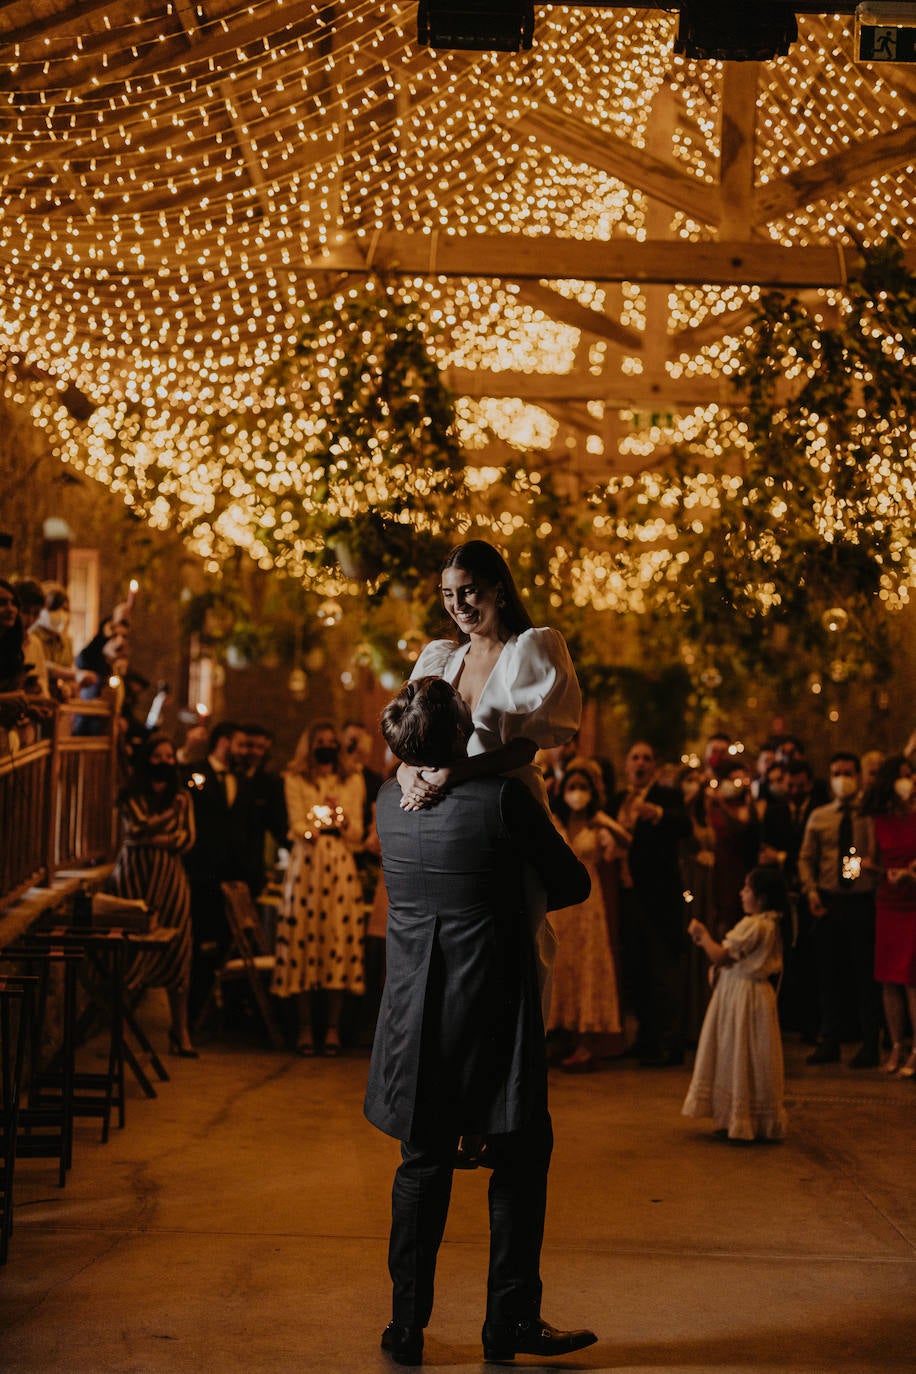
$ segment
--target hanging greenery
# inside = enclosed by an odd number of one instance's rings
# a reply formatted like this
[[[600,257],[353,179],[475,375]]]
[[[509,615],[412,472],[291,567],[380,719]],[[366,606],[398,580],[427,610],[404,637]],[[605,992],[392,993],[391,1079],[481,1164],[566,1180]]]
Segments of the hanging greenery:
[[[864,273],[824,306],[773,293],[762,298],[734,375],[736,407],[672,453],[670,470],[617,480],[592,493],[594,544],[604,549],[581,554],[599,560],[607,587],[620,587],[644,614],[644,639],[654,656],[682,657],[700,687],[722,702],[740,695],[753,676],[790,686],[815,673],[834,681],[887,678],[891,670],[889,614],[906,603],[916,582],[916,417],[914,373],[916,354],[916,279],[906,268],[899,246],[891,242],[867,253]]]

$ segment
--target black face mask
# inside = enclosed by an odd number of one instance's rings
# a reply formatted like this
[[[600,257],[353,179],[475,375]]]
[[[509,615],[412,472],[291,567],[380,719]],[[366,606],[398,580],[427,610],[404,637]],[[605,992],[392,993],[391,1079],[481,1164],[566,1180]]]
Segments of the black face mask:
[[[155,783],[157,782],[166,783],[173,781],[176,775],[176,770],[175,765],[163,762],[158,762],[150,765],[148,769],[150,780]]]
[[[338,760],[340,752],[338,746],[319,746],[314,751],[315,761],[320,764],[335,764]]]

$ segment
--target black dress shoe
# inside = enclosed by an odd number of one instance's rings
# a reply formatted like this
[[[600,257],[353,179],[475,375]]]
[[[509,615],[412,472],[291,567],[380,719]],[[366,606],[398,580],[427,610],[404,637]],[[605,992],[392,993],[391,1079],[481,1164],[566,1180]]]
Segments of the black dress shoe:
[[[403,1326],[393,1321],[385,1328],[381,1338],[381,1348],[392,1356],[395,1362],[402,1365],[417,1366],[422,1365],[423,1341],[423,1329],[418,1327]]]
[[[838,1062],[840,1058],[839,1046],[835,1042],[827,1041],[821,1041],[807,1057],[805,1062],[810,1065],[814,1065]]]
[[[865,1069],[878,1067],[880,1060],[880,1056],[877,1046],[865,1043],[848,1062],[851,1069]]]
[[[482,1334],[485,1361],[500,1362],[512,1360],[516,1354],[525,1354],[547,1357],[569,1354],[596,1343],[597,1337],[595,1333],[587,1329],[560,1331],[544,1321],[541,1317],[531,1320],[524,1320],[513,1323],[485,1323]]]

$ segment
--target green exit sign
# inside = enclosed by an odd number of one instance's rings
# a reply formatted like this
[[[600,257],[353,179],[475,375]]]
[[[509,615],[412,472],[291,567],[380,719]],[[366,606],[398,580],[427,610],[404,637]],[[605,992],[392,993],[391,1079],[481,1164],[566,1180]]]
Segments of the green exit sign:
[[[916,63],[916,27],[879,27],[860,24],[857,28],[857,60],[875,62]]]

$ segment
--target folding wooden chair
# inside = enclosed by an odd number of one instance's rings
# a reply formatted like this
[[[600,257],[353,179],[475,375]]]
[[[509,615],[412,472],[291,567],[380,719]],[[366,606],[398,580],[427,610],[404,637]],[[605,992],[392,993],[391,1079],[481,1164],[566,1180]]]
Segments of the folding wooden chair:
[[[227,954],[215,975],[211,997],[217,1006],[222,1006],[222,987],[227,980],[246,978],[273,1048],[284,1049],[284,1039],[276,1019],[265,984],[273,973],[276,959],[268,950],[263,928],[249,889],[245,883],[236,881],[221,883],[231,940]]]

